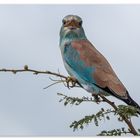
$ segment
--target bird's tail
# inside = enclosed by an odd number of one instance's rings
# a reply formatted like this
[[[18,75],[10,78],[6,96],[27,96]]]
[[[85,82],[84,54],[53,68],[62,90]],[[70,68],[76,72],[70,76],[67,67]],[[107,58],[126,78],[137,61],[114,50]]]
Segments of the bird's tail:
[[[126,104],[130,105],[138,109],[137,113],[140,114],[140,107],[129,95],[128,93],[128,98],[123,100]]]

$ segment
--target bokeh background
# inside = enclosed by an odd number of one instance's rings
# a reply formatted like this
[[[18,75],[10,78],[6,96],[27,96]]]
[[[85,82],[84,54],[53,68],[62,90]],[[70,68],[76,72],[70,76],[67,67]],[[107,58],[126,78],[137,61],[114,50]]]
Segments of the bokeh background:
[[[59,48],[59,33],[61,25],[61,21],[63,17],[69,14],[75,14],[80,16],[83,20],[83,27],[88,38],[96,47],[108,60],[121,80],[127,88],[134,100],[140,104],[139,88],[140,70],[140,5],[0,5],[0,68],[23,68],[24,65],[28,65],[30,68],[40,70],[49,70],[53,72],[58,72],[58,68],[63,75],[68,75],[64,67]],[[99,127],[96,127],[93,122],[90,125],[86,126],[84,130],[73,131],[69,126],[74,120],[79,120],[86,115],[90,115],[97,112],[101,107],[108,108],[109,106],[103,103],[99,105],[91,103],[83,103],[78,106],[73,106],[69,105],[65,107],[63,103],[59,103],[60,97],[56,93],[62,93],[70,96],[79,97],[86,96],[90,97],[90,94],[82,89],[76,88],[69,90],[61,84],[56,85],[45,90],[43,88],[52,83],[48,75],[33,75],[30,73],[18,73],[15,75],[11,73],[4,73],[0,72],[0,136],[94,136],[102,130],[110,130],[116,128],[124,127],[124,123],[120,123],[112,115],[110,121],[101,121]],[[133,121],[136,128],[140,126],[140,118],[133,118]],[[108,97],[118,104],[124,104],[124,103],[113,97]]]

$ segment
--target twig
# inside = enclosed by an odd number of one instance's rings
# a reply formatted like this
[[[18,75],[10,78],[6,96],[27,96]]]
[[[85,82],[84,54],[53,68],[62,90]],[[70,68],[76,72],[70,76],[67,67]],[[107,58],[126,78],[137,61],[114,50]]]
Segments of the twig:
[[[49,71],[45,70],[47,71],[42,71],[31,69],[30,70],[26,64],[23,69],[4,69],[6,68],[0,69],[0,72],[11,72],[15,74],[21,72],[30,72],[36,75],[39,74],[47,74],[59,77],[60,77],[62,81],[63,83],[65,79],[66,84],[67,82],[67,88],[69,84],[68,78],[70,78],[63,75]],[[121,114],[119,114],[128,126],[130,131],[130,133],[132,133],[134,135],[138,135],[137,131],[135,129],[130,120],[123,115]],[[114,103],[115,102],[112,102],[109,100],[104,96],[100,94],[99,96],[101,97],[103,101],[109,104],[117,111],[118,108],[117,107]],[[82,87],[81,85],[77,80],[76,82],[76,83],[78,86],[79,87],[83,88]],[[60,82],[61,81],[54,83],[48,86],[51,86],[55,84]],[[75,85],[75,84],[70,87],[78,87]],[[83,99],[83,101],[89,101],[84,99]],[[76,81],[71,81],[71,82],[75,82]],[[62,80],[63,78],[64,80]]]
[[[64,83],[65,82],[66,82],[66,85],[70,85],[68,84],[71,82],[76,82],[74,83],[78,85],[79,86],[74,85],[68,87],[68,86],[66,87],[70,88],[69,87],[73,88],[71,87],[82,87],[80,83],[77,81],[71,81],[73,80],[69,81],[67,80],[71,77],[67,76],[69,77],[59,74],[61,73],[56,73],[49,71],[45,70],[47,71],[42,71],[31,69],[29,69],[29,68],[26,64],[23,69],[6,69],[4,68],[0,69],[0,72],[12,72],[14,74],[21,72],[30,72],[36,75],[41,74],[53,75],[54,76],[60,77],[62,82]],[[65,81],[64,80],[61,79],[66,79],[65,80]]]
[[[138,135],[138,134],[131,122],[131,121],[128,120],[124,115],[120,114],[119,114],[128,126],[130,131],[130,133],[132,133],[134,135]],[[109,104],[117,111],[118,109],[116,105],[115,106],[114,102],[112,102],[109,100],[104,96],[100,94],[99,95],[103,100],[105,102]]]
[[[56,84],[64,82],[60,80],[59,80],[58,81],[51,84],[43,88],[44,89],[46,89]]]
[[[0,72],[11,72],[15,74],[21,72],[31,72],[36,75],[39,74],[47,74],[52,75],[66,79],[67,77],[63,75],[49,71],[45,70],[47,71],[41,71],[37,70],[29,69],[27,65],[26,66],[25,64],[24,69],[4,69],[6,68],[0,69]]]
[[[76,97],[72,97],[65,95],[61,93],[57,93],[57,95],[61,96],[65,99],[69,99],[77,101],[86,102],[97,102],[92,98],[84,97],[84,96],[81,98]]]

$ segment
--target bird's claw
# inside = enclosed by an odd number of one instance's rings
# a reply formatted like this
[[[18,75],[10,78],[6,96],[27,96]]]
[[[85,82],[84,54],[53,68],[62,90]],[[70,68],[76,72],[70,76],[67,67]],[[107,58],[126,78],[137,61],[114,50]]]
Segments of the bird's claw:
[[[101,101],[100,97],[96,94],[93,93],[92,96],[93,96],[96,103],[99,104]]]
[[[70,88],[75,87],[76,83],[77,83],[77,79],[74,77],[67,77],[66,79],[67,87]]]

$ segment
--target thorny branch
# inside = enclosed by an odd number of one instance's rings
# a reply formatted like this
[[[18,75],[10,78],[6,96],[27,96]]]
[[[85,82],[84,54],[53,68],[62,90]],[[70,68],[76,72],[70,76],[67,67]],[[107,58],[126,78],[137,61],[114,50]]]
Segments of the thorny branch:
[[[138,135],[138,134],[133,125],[132,124],[131,120],[130,120],[123,115],[119,113],[120,117],[122,117],[122,121],[123,119],[127,125],[128,125],[130,133],[132,133],[134,135]],[[114,102],[112,102],[106,98],[102,95],[101,94],[99,95],[103,100],[103,101],[109,104],[113,107],[116,112],[118,109]]]
[[[96,103],[96,101],[93,99],[93,97],[89,98],[84,96],[82,98],[78,98],[78,97],[70,97],[71,96],[64,95],[60,93],[56,93],[63,98],[58,101],[61,102],[64,101],[64,104],[66,106],[69,103],[69,104],[72,104],[72,105],[75,104],[75,105],[78,105],[81,104],[82,102],[93,102],[93,103]],[[65,101],[64,100],[65,100]]]
[[[14,74],[22,72],[30,72],[36,75],[40,74],[44,74],[56,76],[60,78],[62,80],[55,80],[55,83],[52,84],[47,87],[45,88],[47,88],[53,85],[61,82],[66,83],[65,85],[64,83],[65,86],[69,88],[74,87],[79,87],[83,88],[82,87],[78,81],[73,79],[73,78],[68,77],[60,74],[61,73],[57,73],[49,71],[45,70],[47,71],[42,71],[31,69],[26,65],[25,65],[23,69],[6,69],[4,68],[0,69],[0,72],[12,72]],[[129,132],[133,134],[134,135],[138,135],[138,134],[133,125],[131,121],[131,120],[128,119],[128,118],[121,114],[119,114],[122,119],[123,120],[124,120],[127,125],[129,129]],[[112,102],[106,98],[106,97],[101,94],[99,94],[99,97],[102,99],[101,102],[105,102],[112,106],[116,112],[118,109],[114,102]],[[81,99],[84,101],[89,101],[86,99]],[[70,85],[71,82],[71,87]]]
[[[23,69],[6,69],[4,68],[0,69],[0,72],[13,72],[11,73],[15,74],[23,72],[30,72],[34,74],[34,75],[43,74],[51,75],[56,76],[60,78],[60,80],[55,80],[55,83],[52,84],[47,87],[45,87],[45,89],[55,84],[60,83],[67,83],[65,84],[64,85],[69,88],[76,87],[82,87],[79,82],[75,79],[71,78],[72,77],[62,75],[59,73],[52,72],[47,70],[45,71],[36,70],[32,69],[29,68],[28,65],[25,65]],[[52,78],[51,80],[53,81]]]
[[[29,68],[26,64],[23,69],[6,69],[4,68],[0,69],[0,72],[12,72],[14,74],[21,72],[30,72],[36,75],[39,74],[47,74],[52,75],[66,79],[67,79],[67,77],[63,75],[49,71],[45,70],[47,71],[42,71],[30,69]]]

